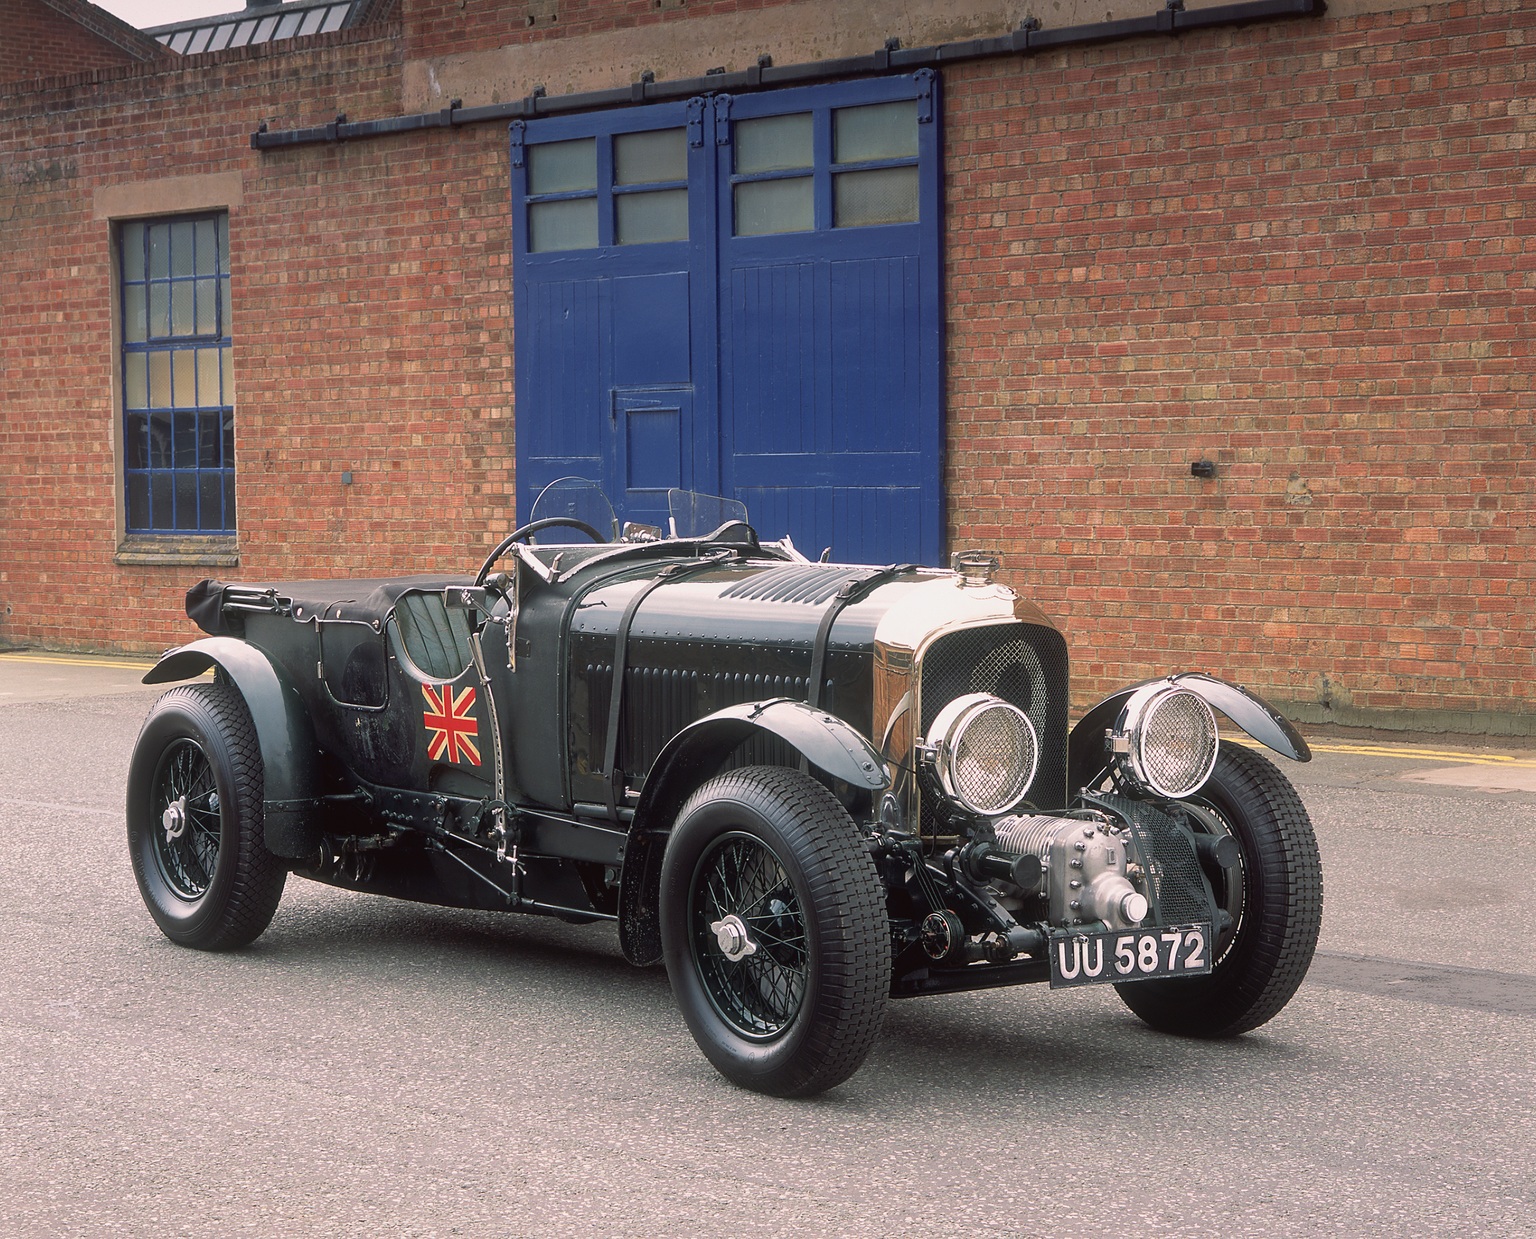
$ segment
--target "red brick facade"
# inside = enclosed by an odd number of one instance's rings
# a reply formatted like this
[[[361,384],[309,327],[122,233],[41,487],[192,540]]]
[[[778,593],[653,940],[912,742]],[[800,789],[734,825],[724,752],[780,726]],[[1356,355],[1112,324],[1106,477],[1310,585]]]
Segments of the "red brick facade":
[[[1536,406],[1531,384],[1536,235],[1531,220],[1535,11],[1515,0],[1488,0],[1223,29],[956,66],[943,70],[947,196],[948,521],[952,543],[1002,550],[1011,580],[1066,623],[1081,698],[1153,672],[1185,666],[1233,677],[1317,720],[1531,734],[1535,730]],[[515,477],[507,131],[495,124],[256,153],[250,131],[401,115],[413,58],[508,45],[538,6],[405,0],[398,23],[148,67],[113,68],[0,94],[0,643],[147,652],[187,637],[182,592],[203,574],[252,579],[466,567],[508,526]],[[185,193],[230,200],[240,527],[237,565],[143,559],[120,546],[112,219],[174,209]],[[577,56],[583,31],[777,6],[590,3],[549,7]],[[1195,459],[1215,461],[1214,480],[1189,475]]]
[[[1513,0],[1212,33],[1166,46],[1143,41],[1022,63],[997,61],[948,73],[950,525],[954,536],[1005,550],[1020,585],[1052,601],[1072,634],[1078,674],[1118,683],[1161,665],[1207,667],[1311,707],[1310,717],[1360,722],[1386,711],[1533,713],[1536,708],[1536,396],[1536,183],[1536,9]],[[1191,461],[1216,461],[1214,481],[1191,477]]]
[[[79,0],[0,0],[0,84],[36,80],[63,74],[113,68],[159,58],[159,48],[151,38],[119,22],[109,14]]]

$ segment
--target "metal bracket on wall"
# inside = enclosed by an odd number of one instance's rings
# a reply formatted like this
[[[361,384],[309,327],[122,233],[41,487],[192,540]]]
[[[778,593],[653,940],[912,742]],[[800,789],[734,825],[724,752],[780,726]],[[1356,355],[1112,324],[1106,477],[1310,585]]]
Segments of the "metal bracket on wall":
[[[432,128],[452,128],[479,123],[511,121],[714,95],[905,71],[935,70],[950,64],[1107,42],[1154,34],[1174,35],[1197,29],[1319,15],[1325,11],[1325,0],[1249,0],[1239,3],[1187,10],[1172,4],[1147,16],[1045,30],[1032,20],[1006,35],[917,48],[884,47],[867,55],[778,67],[765,56],[749,69],[670,81],[642,81],[611,89],[550,97],[539,88],[523,99],[510,103],[467,108],[451,106],[437,111],[364,122],[346,122],[344,116],[327,125],[273,132],[263,124],[249,137],[252,149],[265,150],[385,136]]]
[[[934,103],[934,88],[937,75],[933,69],[924,68],[916,71],[912,76],[918,84],[920,92],[917,97],[917,123],[922,124],[929,124],[933,122],[935,114]]]

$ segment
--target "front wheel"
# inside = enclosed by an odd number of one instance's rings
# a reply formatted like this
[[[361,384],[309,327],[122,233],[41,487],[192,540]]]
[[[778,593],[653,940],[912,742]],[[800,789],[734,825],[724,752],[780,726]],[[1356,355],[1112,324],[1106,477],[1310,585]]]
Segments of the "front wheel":
[[[683,805],[663,860],[660,906],[663,953],[676,1000],[699,1047],[721,1073],[743,1087],[778,1096],[810,1096],[844,1081],[860,1066],[878,1036],[890,983],[890,940],[880,879],[851,819],[829,791],[802,772],[774,767],[754,767],[726,773],[706,783]]]
[[[156,701],[143,727],[130,762],[127,798],[128,843],[135,876],[149,913],[166,936],[181,945],[210,950],[230,949],[248,944],[263,932],[276,912],[287,871],[263,844],[263,768],[256,734],[245,702],[233,688],[217,684],[194,684],[171,689]]]
[[[1125,1004],[1151,1027],[1174,1034],[1210,1038],[1234,1036],[1260,1026],[1278,1013],[1294,995],[1310,966],[1320,930],[1322,899],[1321,867],[1312,822],[1289,780],[1264,756],[1243,747],[1223,744],[1210,779],[1190,800],[1216,828],[1234,836],[1241,848],[1238,865],[1216,872],[1212,885],[1218,909],[1226,911],[1231,923],[1218,937],[1210,976],[1140,982],[1116,986]]]

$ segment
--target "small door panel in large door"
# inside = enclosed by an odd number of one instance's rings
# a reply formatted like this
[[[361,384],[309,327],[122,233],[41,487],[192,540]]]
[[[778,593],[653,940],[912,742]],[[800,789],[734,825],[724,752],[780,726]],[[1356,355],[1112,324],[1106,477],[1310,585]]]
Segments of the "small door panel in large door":
[[[693,393],[689,387],[614,390],[613,407],[615,457],[610,494],[622,497],[622,509],[625,519],[666,527],[668,489],[692,489]]]

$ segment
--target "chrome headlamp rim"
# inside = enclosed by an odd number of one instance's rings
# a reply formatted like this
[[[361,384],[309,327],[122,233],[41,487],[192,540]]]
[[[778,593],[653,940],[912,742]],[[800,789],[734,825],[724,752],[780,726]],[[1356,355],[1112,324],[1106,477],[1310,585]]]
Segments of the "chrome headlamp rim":
[[[1112,748],[1116,766],[1121,776],[1142,792],[1170,799],[1182,799],[1199,790],[1210,779],[1219,749],[1219,735],[1213,709],[1200,695],[1173,682],[1163,681],[1137,689],[1126,703],[1113,730]],[[1158,778],[1147,753],[1150,725],[1157,712],[1175,699],[1186,699],[1196,707],[1196,714],[1204,722],[1210,740],[1208,754],[1191,776],[1176,786]]]
[[[960,696],[947,703],[934,719],[924,749],[944,796],[975,816],[988,817],[1008,812],[1025,799],[1038,771],[1040,747],[1037,731],[1026,714],[1011,703],[993,694],[979,692]],[[1009,782],[1007,795],[981,801],[967,789],[956,763],[961,744],[969,728],[985,715],[1001,710],[1017,724],[1027,742],[1029,759],[1022,775]]]

